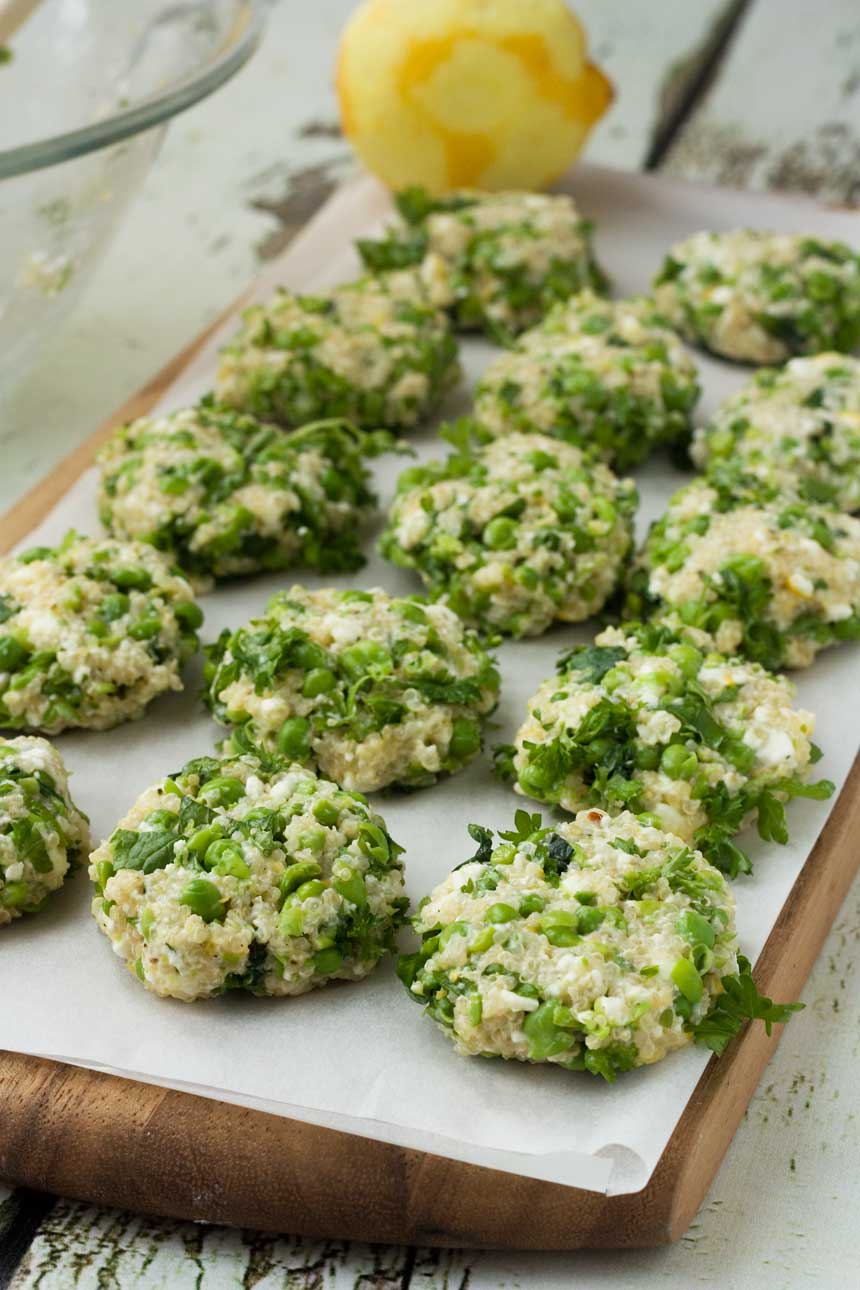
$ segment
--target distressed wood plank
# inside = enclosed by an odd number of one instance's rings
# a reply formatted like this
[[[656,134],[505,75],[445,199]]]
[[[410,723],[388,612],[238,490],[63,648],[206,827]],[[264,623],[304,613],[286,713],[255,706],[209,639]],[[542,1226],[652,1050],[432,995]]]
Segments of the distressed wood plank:
[[[860,7],[855,0],[755,0],[738,30],[710,90],[677,137],[666,158],[664,168],[675,175],[739,187],[804,191],[838,202],[860,204]]]

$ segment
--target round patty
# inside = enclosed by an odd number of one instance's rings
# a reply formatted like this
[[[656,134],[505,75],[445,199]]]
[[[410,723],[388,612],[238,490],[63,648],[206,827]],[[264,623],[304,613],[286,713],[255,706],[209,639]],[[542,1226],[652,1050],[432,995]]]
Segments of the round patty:
[[[348,423],[335,421],[312,423],[291,433],[205,400],[201,404],[157,418],[142,418],[120,429],[100,453],[101,483],[99,501],[101,523],[115,536],[140,539],[170,553],[201,589],[210,587],[212,580],[303,565],[324,572],[354,570],[364,562],[359,543],[360,527],[376,503],[364,457],[382,446],[378,438],[351,429]]]
[[[38,912],[52,892],[58,890],[90,844],[87,817],[76,807],[69,794],[67,775],[62,759],[53,747],[43,738],[24,736],[0,742],[0,927],[25,914]]]
[[[702,232],[672,247],[652,285],[657,306],[688,340],[726,358],[754,364],[780,363],[793,355],[832,350],[851,353],[860,343],[860,256],[844,244],[801,235],[780,234],[748,229],[724,233]]]
[[[91,855],[90,875],[97,888],[92,913],[118,955],[147,988],[160,996],[192,1001],[235,989],[276,996],[301,994],[333,979],[356,980],[369,974],[382,955],[394,947],[394,936],[406,909],[399,846],[389,837],[383,820],[368,808],[366,800],[279,758],[245,755],[224,760],[202,756],[144,792],[108,839]]]
[[[540,325],[522,335],[514,348],[490,363],[476,389],[475,416],[494,437],[517,431],[541,431],[587,450],[624,470],[644,460],[656,446],[685,436],[690,430],[690,416],[700,393],[696,369],[680,340],[649,300],[641,298],[607,302],[587,290],[554,308]]]
[[[472,827],[480,842],[478,856],[455,869],[423,902],[413,924],[424,940],[420,952],[400,959],[399,974],[413,995],[450,1036],[461,1054],[551,1063],[613,1079],[617,1073],[655,1062],[690,1042],[693,1028],[707,1015],[720,990],[720,977],[737,969],[733,897],[723,876],[680,840],[627,812],[615,818],[593,808],[556,827],[541,828],[540,818],[518,813],[516,827],[494,846],[491,831]]]
[[[54,732],[71,727],[105,729],[142,715],[149,701],[166,691],[182,689],[181,668],[199,646],[196,630],[204,620],[190,585],[163,554],[144,542],[88,538],[70,532],[58,547],[35,547],[0,561],[0,727]]]
[[[414,599],[393,598],[380,589],[365,591],[308,590],[297,586],[273,596],[264,616],[233,632],[225,631],[208,653],[205,697],[216,719],[259,745],[320,769],[344,788],[370,792],[395,784],[412,787],[430,784],[441,774],[459,770],[476,756],[481,746],[481,718],[496,706],[499,678],[493,662],[477,636],[447,607]]]
[[[599,611],[615,587],[632,542],[632,518],[637,498],[631,480],[618,480],[604,464],[591,462],[580,449],[543,435],[515,433],[485,444],[464,442],[461,449],[446,460],[408,469],[402,476],[379,550],[396,564],[417,570],[433,598],[443,598],[464,620],[475,626],[487,625],[514,636],[538,635],[556,621],[578,622]]]

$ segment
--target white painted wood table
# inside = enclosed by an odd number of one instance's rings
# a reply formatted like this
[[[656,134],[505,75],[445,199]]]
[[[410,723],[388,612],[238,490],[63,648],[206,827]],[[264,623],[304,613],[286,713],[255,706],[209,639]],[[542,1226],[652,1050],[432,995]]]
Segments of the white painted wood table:
[[[859,1202],[857,1061],[860,1054],[860,891],[855,885],[803,994],[807,1008],[791,1023],[696,1222],[676,1247],[622,1254],[528,1255],[361,1248],[153,1220],[0,1187],[0,1290],[208,1290],[353,1287],[376,1290],[534,1286],[596,1290],[719,1283],[723,1290],[850,1290],[860,1281],[855,1230]],[[331,70],[335,37],[356,0],[277,0],[264,45],[252,63],[221,93],[175,122],[143,194],[84,301],[44,360],[15,390],[0,392],[1,510],[7,506],[222,309],[248,283],[260,261],[277,253],[349,169],[350,155],[337,129]],[[594,54],[616,82],[619,100],[595,133],[588,156],[610,165],[650,168],[731,185],[799,189],[860,206],[860,6],[856,0],[680,0],[575,0],[589,30]]]

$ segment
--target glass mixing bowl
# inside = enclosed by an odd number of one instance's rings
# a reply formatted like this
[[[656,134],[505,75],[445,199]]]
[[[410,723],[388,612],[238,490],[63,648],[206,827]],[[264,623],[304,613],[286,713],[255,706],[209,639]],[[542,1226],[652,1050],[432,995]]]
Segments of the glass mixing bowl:
[[[44,0],[11,40],[0,63],[0,381],[20,373],[58,322],[75,304],[154,159],[170,118],[210,94],[241,68],[256,48],[262,29],[261,0]]]

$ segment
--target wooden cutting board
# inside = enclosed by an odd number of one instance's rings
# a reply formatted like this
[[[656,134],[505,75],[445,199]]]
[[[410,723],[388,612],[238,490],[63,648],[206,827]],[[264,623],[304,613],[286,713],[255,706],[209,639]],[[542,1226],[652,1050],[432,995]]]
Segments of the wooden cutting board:
[[[709,1062],[647,1186],[637,1193],[612,1197],[468,1164],[172,1090],[15,1053],[0,1052],[0,1177],[17,1184],[92,1202],[174,1217],[259,1229],[387,1243],[543,1250],[657,1245],[678,1239],[693,1219],[780,1036],[756,1024],[739,1037],[721,1059]],[[858,758],[759,958],[755,973],[760,991],[780,999],[797,998],[860,863],[860,762]],[[38,524],[93,461],[97,448],[115,426],[150,409],[201,350],[223,319],[219,319],[17,504],[3,519],[0,550],[8,550]],[[4,1008],[27,1003],[3,999]]]

